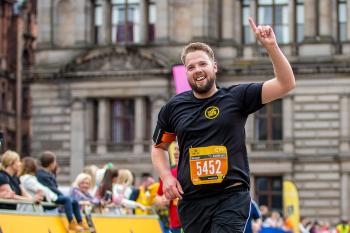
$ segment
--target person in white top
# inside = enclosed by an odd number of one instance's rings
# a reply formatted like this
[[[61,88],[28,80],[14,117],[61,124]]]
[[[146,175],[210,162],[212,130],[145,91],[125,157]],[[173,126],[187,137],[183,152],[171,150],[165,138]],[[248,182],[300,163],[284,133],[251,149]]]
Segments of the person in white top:
[[[44,197],[47,202],[53,202],[57,200],[57,194],[56,194],[48,188],[40,183],[35,175],[37,170],[37,166],[36,162],[33,158],[27,157],[23,159],[22,160],[22,165],[20,173],[20,179],[21,183],[23,186],[31,196],[33,196],[39,191],[43,192]]]
[[[131,185],[133,181],[133,177],[131,171],[127,169],[120,169],[118,172],[118,176],[116,181],[117,182],[113,184],[113,197],[116,198],[121,199],[120,202],[122,206],[127,208],[130,209],[141,208],[143,211],[147,208],[140,203],[130,200],[130,197],[132,192]],[[117,208],[117,212],[122,213],[128,213],[127,211],[123,211],[119,208],[118,210]]]

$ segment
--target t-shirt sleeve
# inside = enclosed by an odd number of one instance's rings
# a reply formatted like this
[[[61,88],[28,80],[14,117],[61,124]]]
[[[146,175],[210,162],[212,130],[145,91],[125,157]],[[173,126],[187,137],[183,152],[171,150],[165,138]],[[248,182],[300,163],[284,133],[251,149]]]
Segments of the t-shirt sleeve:
[[[252,218],[253,219],[255,220],[260,218],[261,216],[261,214],[258,207],[256,203],[253,202],[251,203],[252,207],[251,205],[252,210],[251,214]]]
[[[174,133],[169,121],[170,119],[170,106],[169,104],[165,104],[161,109],[158,115],[157,127],[159,127],[167,132],[172,133]]]
[[[237,90],[238,98],[240,99],[241,103],[241,110],[247,115],[248,115],[255,112],[264,106],[264,104],[262,104],[262,91],[263,83],[252,83],[248,84],[242,84],[237,86],[234,91],[236,92]]]
[[[7,177],[4,175],[0,173],[0,186],[7,184],[9,184],[9,180],[8,177]]]

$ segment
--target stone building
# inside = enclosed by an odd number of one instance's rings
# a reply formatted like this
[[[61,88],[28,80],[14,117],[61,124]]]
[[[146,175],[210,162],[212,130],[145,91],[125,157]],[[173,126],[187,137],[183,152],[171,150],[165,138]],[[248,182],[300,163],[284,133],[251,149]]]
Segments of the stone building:
[[[281,48],[291,62],[297,79],[297,88],[283,99],[273,102],[248,119],[246,131],[251,169],[252,194],[259,204],[266,204],[272,209],[282,209],[282,180],[292,180],[299,189],[301,214],[309,217],[337,222],[341,216],[350,217],[350,67],[350,0],[292,0],[94,0],[38,0],[38,21],[39,32],[35,71],[31,85],[32,107],[32,144],[33,156],[37,156],[42,150],[48,149],[57,153],[62,172],[61,181],[68,182],[88,164],[100,165],[111,161],[118,167],[130,168],[137,175],[145,171],[152,171],[150,156],[150,144],[152,131],[160,108],[174,93],[171,70],[172,65],[180,63],[179,57],[182,47],[190,41],[202,41],[213,45],[219,66],[218,81],[220,86],[249,82],[262,82],[273,77],[273,68],[266,52],[258,46],[249,28],[247,17],[251,14],[259,24],[269,24],[273,27]]]
[[[33,49],[35,37],[35,28],[36,0],[30,0],[25,2],[12,0],[2,0],[0,3],[0,132],[3,139],[0,151],[9,149],[18,151],[22,155],[29,155],[30,151],[30,96],[28,84],[22,74],[23,73],[29,74],[34,62],[34,53]]]

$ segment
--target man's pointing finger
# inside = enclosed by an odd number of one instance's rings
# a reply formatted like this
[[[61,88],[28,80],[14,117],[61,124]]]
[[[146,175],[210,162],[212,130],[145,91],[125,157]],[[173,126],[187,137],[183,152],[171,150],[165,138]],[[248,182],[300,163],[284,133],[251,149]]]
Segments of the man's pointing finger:
[[[250,26],[254,33],[255,31],[256,33],[257,28],[255,23],[253,19],[250,17],[248,17],[248,19]]]

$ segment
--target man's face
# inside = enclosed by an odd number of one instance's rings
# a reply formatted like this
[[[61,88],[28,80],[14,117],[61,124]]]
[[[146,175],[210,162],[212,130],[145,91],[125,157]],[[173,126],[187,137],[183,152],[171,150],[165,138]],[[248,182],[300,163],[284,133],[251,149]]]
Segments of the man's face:
[[[203,51],[199,50],[197,51],[191,52],[186,55],[185,62],[186,71],[189,83],[193,91],[200,94],[204,94],[210,91],[214,87],[216,78],[217,66],[215,62],[211,60],[207,54]]]

